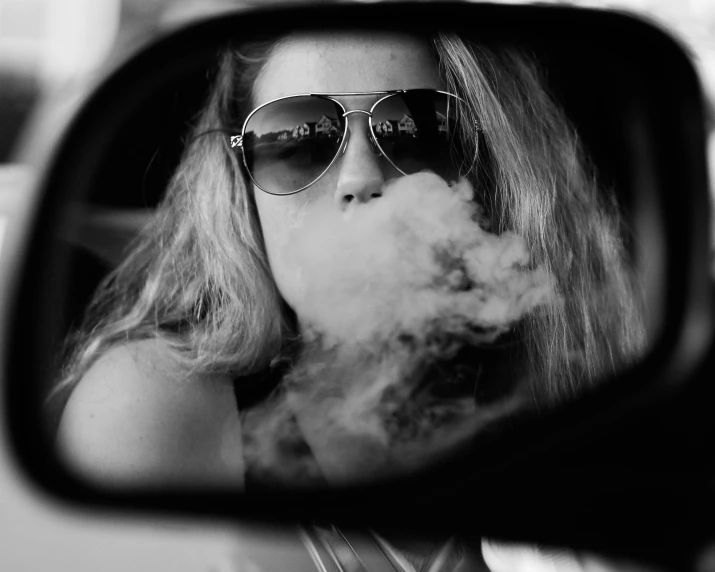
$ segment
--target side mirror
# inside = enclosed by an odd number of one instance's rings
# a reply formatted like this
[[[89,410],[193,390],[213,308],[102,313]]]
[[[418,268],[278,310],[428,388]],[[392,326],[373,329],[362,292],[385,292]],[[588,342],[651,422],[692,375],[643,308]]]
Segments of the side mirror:
[[[669,563],[679,549],[701,548],[703,538],[680,524],[706,492],[704,479],[692,482],[691,462],[713,441],[706,405],[712,396],[712,289],[703,101],[697,77],[681,46],[653,25],[617,12],[542,6],[388,2],[253,9],[204,20],[173,30],[106,72],[61,130],[50,138],[38,124],[28,135],[24,153],[43,167],[28,207],[4,245],[3,323],[4,413],[19,467],[36,486],[60,501],[92,508],[278,522],[319,520],[355,527],[375,524],[426,535],[441,530],[613,552]],[[369,195],[385,206],[410,192],[397,186],[458,156],[459,173],[471,186],[441,184],[379,215],[407,223],[427,204],[450,223],[432,228],[421,219],[408,256],[380,249],[349,252],[395,271],[433,231],[443,239],[459,217],[481,227],[474,275],[446,251],[430,250],[442,291],[476,293],[478,319],[457,335],[451,328],[462,318],[454,305],[433,314],[450,317],[434,332],[427,298],[402,296],[402,282],[380,281],[366,262],[366,284],[394,286],[387,303],[346,311],[325,287],[316,307],[337,318],[338,343],[312,346],[303,328],[301,352],[289,353],[302,306],[283,296],[290,319],[270,325],[284,345],[253,355],[254,364],[287,364],[293,386],[276,385],[284,407],[299,382],[328,376],[336,382],[318,396],[308,390],[306,415],[295,431],[314,434],[312,463],[277,481],[260,471],[251,488],[197,479],[118,481],[101,479],[66,456],[56,442],[57,419],[47,412],[47,397],[61,376],[63,341],[78,328],[92,292],[133,251],[138,276],[115,287],[113,305],[93,307],[118,327],[106,347],[160,335],[194,361],[208,345],[192,345],[198,325],[224,298],[206,293],[217,284],[207,279],[194,299],[179,270],[165,296],[155,296],[142,324],[122,330],[119,299],[137,304],[153,285],[149,267],[159,260],[163,244],[147,225],[171,226],[193,204],[197,220],[183,249],[197,249],[195,270],[214,263],[216,272],[229,271],[223,242],[213,240],[232,219],[209,218],[196,201],[164,194],[181,176],[196,183],[196,169],[214,169],[233,181],[211,181],[233,208],[249,210],[270,243],[263,209],[318,196],[310,183],[343,184],[332,175],[362,148],[385,180],[388,167],[407,175]],[[437,96],[393,91],[437,86],[393,84],[383,76],[355,90],[334,78],[356,78],[356,71],[295,63],[264,94],[230,92],[252,60],[229,46],[252,41],[253,48],[275,38],[342,38],[373,37],[364,53],[390,38],[434,46],[443,59],[433,76],[450,79]],[[390,385],[390,426],[365,427],[372,405],[354,415],[352,391],[370,371],[381,380],[389,351],[407,352],[415,343],[430,353],[394,378],[417,380],[406,393]],[[385,346],[359,346],[372,361],[352,361],[353,370],[333,368],[345,338],[371,329],[405,299],[420,317],[418,334],[410,338],[391,324]],[[269,381],[257,366],[240,370],[245,382],[244,446],[254,436],[248,418],[266,432],[271,456],[255,459],[282,471],[288,458],[261,421],[252,391],[271,404]],[[393,429],[447,410],[445,425],[416,442]],[[339,440],[320,423],[340,409],[360,427],[358,439]],[[338,478],[317,483],[300,471],[324,470],[341,451],[350,461]],[[347,193],[341,221],[370,219],[357,194]],[[480,208],[443,203],[434,198],[470,188]],[[301,278],[310,288],[333,244],[324,241],[306,256],[316,258],[315,273]],[[210,106],[235,111],[231,124],[208,122]],[[261,104],[298,93],[304,98],[267,111]],[[379,465],[366,443],[378,443],[392,464]],[[278,288],[260,293],[275,302],[286,289],[273,267]],[[356,105],[354,91],[371,91],[369,106]],[[296,70],[302,64],[321,86],[318,90]],[[339,264],[328,279],[342,278],[353,267]],[[344,392],[331,393],[347,377],[357,381]],[[269,338],[267,324],[254,322],[255,334]],[[333,243],[354,245],[338,230]],[[223,361],[214,373],[236,375]],[[180,240],[178,224],[166,240]],[[661,516],[652,519],[653,496]],[[686,449],[699,434],[697,451]],[[297,366],[306,354],[316,361]]]

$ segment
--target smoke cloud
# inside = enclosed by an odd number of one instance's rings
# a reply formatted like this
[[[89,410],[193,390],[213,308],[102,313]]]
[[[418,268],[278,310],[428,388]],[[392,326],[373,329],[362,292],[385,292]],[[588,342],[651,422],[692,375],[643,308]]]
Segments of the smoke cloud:
[[[552,278],[545,269],[532,263],[524,239],[512,233],[492,234],[467,180],[450,186],[435,174],[425,172],[396,179],[385,185],[381,198],[349,207],[341,217],[316,206],[306,217],[292,244],[292,254],[301,270],[296,279],[300,294],[294,307],[301,326],[301,348],[292,356],[288,372],[272,397],[245,413],[242,421],[247,472],[261,482],[296,485],[353,483],[410,471],[454,450],[485,426],[521,407],[528,395],[504,378],[503,398],[480,404],[479,391],[489,350],[526,315],[556,301]]]

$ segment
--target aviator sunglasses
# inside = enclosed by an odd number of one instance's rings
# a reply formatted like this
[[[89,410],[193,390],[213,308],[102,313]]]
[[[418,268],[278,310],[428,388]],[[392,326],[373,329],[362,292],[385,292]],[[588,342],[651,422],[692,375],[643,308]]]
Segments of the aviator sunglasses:
[[[300,192],[319,180],[345,150],[349,139],[348,116],[357,112],[369,117],[369,138],[374,151],[384,157],[403,176],[429,169],[449,182],[458,180],[464,157],[458,125],[458,105],[463,101],[456,95],[433,89],[402,90],[346,93],[318,93],[290,95],[270,101],[254,109],[245,120],[241,134],[230,136],[230,147],[241,149],[244,165],[253,183],[263,191],[277,195],[287,195]],[[347,96],[381,96],[369,110],[357,109],[348,110],[335,98]]]

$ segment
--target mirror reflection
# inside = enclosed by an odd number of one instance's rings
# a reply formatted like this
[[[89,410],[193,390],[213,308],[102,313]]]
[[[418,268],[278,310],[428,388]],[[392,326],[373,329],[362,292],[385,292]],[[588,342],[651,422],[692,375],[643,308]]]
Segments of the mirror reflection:
[[[108,271],[68,338],[64,366],[49,400],[61,408],[56,444],[73,468],[104,483],[311,486],[331,486],[368,481],[412,471],[460,448],[485,429],[527,410],[552,406],[580,394],[639,357],[646,345],[642,301],[626,218],[601,180],[569,117],[551,92],[536,59],[521,49],[476,43],[445,31],[428,37],[381,31],[357,30],[334,32],[301,32],[227,47],[219,57],[216,75],[156,211],[115,214],[82,204],[70,239],[102,259]]]

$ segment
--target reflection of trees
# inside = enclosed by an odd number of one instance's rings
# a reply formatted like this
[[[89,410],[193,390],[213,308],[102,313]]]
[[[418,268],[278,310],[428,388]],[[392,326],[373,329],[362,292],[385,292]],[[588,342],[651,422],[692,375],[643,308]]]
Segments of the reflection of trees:
[[[291,138],[291,130],[283,130],[279,131],[273,132],[268,132],[261,135],[253,138],[254,144],[261,144],[277,142],[282,142],[286,141]]]
[[[342,132],[339,119],[322,115],[321,119],[315,122],[305,122],[283,130],[264,133],[254,138],[255,144],[262,144],[278,142],[287,142],[301,140],[320,138],[339,138]]]

